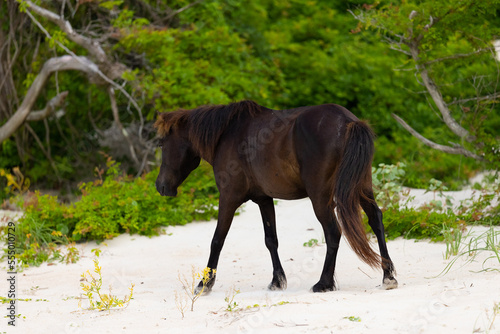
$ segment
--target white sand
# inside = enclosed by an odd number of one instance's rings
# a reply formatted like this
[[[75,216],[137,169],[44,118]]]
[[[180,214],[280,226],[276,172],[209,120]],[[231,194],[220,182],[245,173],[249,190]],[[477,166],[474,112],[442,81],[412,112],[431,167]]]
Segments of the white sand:
[[[15,330],[7,325],[7,304],[1,305],[0,332],[16,333],[300,333],[455,333],[483,332],[491,325],[493,304],[500,301],[500,274],[496,272],[473,273],[482,268],[483,254],[476,261],[461,267],[464,261],[459,259],[450,273],[438,278],[432,278],[440,273],[451,260],[443,260],[445,244],[399,239],[387,243],[398,273],[399,289],[386,291],[381,289],[382,272],[373,270],[359,260],[345,242],[341,243],[336,269],[337,291],[316,295],[308,290],[319,280],[325,253],[321,228],[313,213],[308,199],[296,201],[280,202],[276,208],[280,246],[279,251],[288,280],[288,290],[271,293],[266,288],[272,277],[272,268],[269,254],[264,244],[264,235],[258,207],[251,203],[246,205],[243,212],[235,218],[222,252],[215,285],[211,294],[202,297],[194,304],[194,313],[187,309],[183,320],[175,302],[175,292],[182,296],[182,286],[178,279],[179,274],[190,278],[192,265],[198,270],[203,269],[208,258],[209,247],[216,222],[211,221],[166,228],[167,235],[152,238],[123,235],[98,246],[93,243],[78,246],[84,256],[75,264],[41,265],[17,274],[19,298],[31,298],[33,301],[17,301],[17,313],[21,314]],[[81,274],[87,270],[93,270],[92,249],[97,247],[103,251],[99,258],[103,274],[104,286],[112,285],[114,294],[122,296],[126,294],[131,283],[135,283],[134,298],[126,309],[103,312],[84,310],[78,307]],[[232,289],[240,290],[233,300],[243,310],[228,312],[225,296]],[[1,265],[0,296],[7,296],[5,260]],[[313,238],[318,239],[321,244],[315,248],[304,247],[303,243]],[[500,333],[500,319],[490,329],[490,333]],[[499,262],[488,261],[485,266],[500,269]],[[476,228],[478,234],[486,228]]]

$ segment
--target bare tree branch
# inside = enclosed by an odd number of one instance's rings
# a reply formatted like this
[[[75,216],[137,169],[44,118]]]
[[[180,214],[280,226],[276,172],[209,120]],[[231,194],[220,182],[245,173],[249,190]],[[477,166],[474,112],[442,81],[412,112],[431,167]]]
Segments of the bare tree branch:
[[[72,41],[88,50],[96,59],[98,63],[103,63],[108,62],[108,58],[106,54],[99,43],[89,38],[79,34],[75,32],[71,24],[66,20],[60,16],[35,4],[29,0],[25,0],[25,2],[32,11],[37,14],[58,25],[61,30],[66,33],[67,37]]]
[[[57,95],[49,101],[44,109],[38,111],[34,111],[30,112],[26,118],[26,121],[38,121],[46,118],[52,114],[56,109],[57,108],[63,104],[69,92],[65,91]]]
[[[416,64],[417,71],[419,72],[424,84],[429,93],[441,114],[444,122],[451,131],[461,138],[464,138],[466,141],[471,142],[476,138],[470,135],[468,131],[464,128],[451,116],[451,112],[446,104],[442,95],[440,91],[430,76],[426,67],[422,64],[420,62],[418,43],[415,41],[409,44],[412,57]]]
[[[410,38],[403,42],[409,47],[411,56],[415,63],[416,69],[423,81],[422,83],[426,88],[441,114],[443,121],[450,130],[458,136],[469,142],[475,141],[475,137],[470,135],[468,131],[464,128],[451,116],[451,112],[444,100],[443,96],[437,86],[431,78],[425,65],[421,63],[419,45],[424,36],[422,33],[418,36],[413,36],[413,31],[411,30]],[[438,18],[430,16],[430,23],[424,27],[425,32],[451,12],[449,11],[442,16]]]
[[[197,0],[181,8],[174,11],[167,16],[166,20],[168,20],[175,16],[176,15],[198,4],[204,1],[205,0]]]
[[[488,49],[479,49],[475,51],[470,53],[460,54],[456,54],[446,57],[439,58],[426,62],[425,65],[428,65],[443,61],[456,59],[469,57],[471,56],[485,52],[489,52],[492,50]]]
[[[120,130],[120,133],[128,144],[132,159],[139,167],[141,164],[134,149],[134,144],[130,139],[126,131],[120,122],[114,87],[124,94],[137,111],[142,122],[142,111],[138,104],[123,87],[114,82],[113,79],[120,78],[122,74],[126,69],[125,65],[110,61],[108,57],[102,48],[99,40],[86,37],[74,31],[70,23],[60,16],[36,5],[28,0],[26,2],[29,8],[25,11],[31,19],[45,34],[49,38],[53,38],[50,34],[33,15],[30,11],[41,16],[58,25],[62,31],[64,31],[69,39],[88,50],[90,54],[97,60],[97,64],[89,61],[92,65],[92,71],[88,74],[94,74],[88,77],[95,83],[108,85],[108,94],[110,97],[111,107],[115,123]],[[75,59],[78,60],[82,57],[77,56],[70,50],[58,41],[55,42]],[[143,142],[139,132],[139,142]],[[103,80],[96,80],[98,78]]]
[[[398,38],[402,42],[406,41],[407,39],[404,35],[398,34],[393,31],[389,30],[386,26],[381,25],[377,22],[372,20],[370,24],[377,28],[385,31]],[[352,10],[348,9],[347,11],[352,14],[354,18],[359,21],[365,23],[368,21],[364,11],[360,11],[359,14],[354,13]]]
[[[84,72],[90,75],[94,75],[98,69],[96,65],[86,57],[78,56],[63,56],[49,59],[45,63],[37,76],[28,90],[23,101],[18,109],[0,129],[0,143],[12,135],[24,122],[30,113],[35,102],[46,82],[52,73],[57,71],[76,70]]]
[[[409,125],[402,119],[398,115],[392,114],[393,118],[407,130],[411,134],[419,140],[424,144],[432,148],[446,153],[462,155],[468,157],[473,158],[477,160],[484,161],[483,157],[480,156],[474,153],[469,151],[461,146],[456,144],[452,147],[435,143],[426,138],[420,134]]]
[[[476,102],[488,100],[494,100],[500,97],[500,92],[497,92],[497,93],[484,96],[469,98],[465,99],[455,100],[447,104],[448,106],[451,105],[460,104],[472,101],[476,101]]]
[[[114,63],[107,61],[107,57],[105,53],[104,55],[106,59],[102,61],[102,66],[107,74],[103,73],[99,66],[95,65],[95,73],[107,83],[114,87],[124,94],[134,106],[141,115],[142,111],[138,104],[123,87],[122,87],[112,80],[120,77],[126,69],[126,66],[120,63]],[[76,33],[73,34],[77,37],[72,41],[84,41],[84,44],[80,45],[86,48],[90,45],[91,48],[86,50],[92,53],[97,52],[100,58],[100,51],[104,52],[97,41],[89,39]],[[49,33],[27,9],[26,12],[33,22],[45,33],[47,37],[51,39],[52,37]],[[58,41],[56,41],[60,47],[64,49],[69,54],[78,59],[78,56]],[[59,16],[35,5],[28,1],[27,3],[30,3],[34,6],[42,10],[52,14],[52,18]],[[94,45],[98,45],[98,49],[93,48]],[[72,26],[68,23],[67,23],[70,27]],[[59,19],[65,22],[65,20]],[[92,42],[87,42],[87,40]]]

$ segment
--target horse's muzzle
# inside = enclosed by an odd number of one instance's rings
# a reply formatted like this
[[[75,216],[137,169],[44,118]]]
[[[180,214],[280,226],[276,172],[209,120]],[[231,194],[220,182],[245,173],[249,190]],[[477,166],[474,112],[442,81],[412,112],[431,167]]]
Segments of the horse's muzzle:
[[[156,188],[159,194],[163,196],[172,196],[172,197],[177,195],[177,188],[175,187],[173,188],[168,186],[164,184],[159,184],[161,183],[156,182]]]

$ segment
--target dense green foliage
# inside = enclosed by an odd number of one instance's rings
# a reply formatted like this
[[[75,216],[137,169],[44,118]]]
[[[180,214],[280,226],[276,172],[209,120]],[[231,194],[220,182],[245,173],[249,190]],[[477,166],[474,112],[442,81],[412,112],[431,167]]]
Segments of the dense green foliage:
[[[83,2],[75,12],[67,16],[76,29],[85,30],[87,26],[105,27],[114,32],[104,45],[106,51],[131,69],[124,76],[126,87],[142,107],[142,116],[152,122],[156,111],[166,111],[212,103],[224,103],[244,99],[252,99],[267,107],[284,108],[333,102],[346,106],[361,118],[368,120],[378,135],[376,163],[405,162],[410,166],[406,180],[408,185],[423,186],[434,176],[457,188],[482,165],[472,160],[429,150],[397,125],[390,115],[396,112],[411,121],[412,126],[430,139],[445,143],[454,139],[441,123],[415,77],[414,68],[407,55],[389,49],[383,41],[384,36],[365,30],[347,10],[371,8],[370,12],[386,19],[387,25],[397,33],[404,31],[409,12],[414,8],[423,13],[417,17],[421,30],[431,12],[440,13],[455,6],[454,2],[406,1],[398,5],[372,7],[369,1],[282,0],[272,1],[257,0],[247,3],[231,0],[203,1],[163,21],[155,11],[169,13],[189,5],[191,1],[177,0],[162,4],[152,0],[96,1]],[[36,106],[41,108],[57,92],[69,90],[65,116],[50,118],[43,122],[29,122],[33,132],[23,129],[1,144],[0,169],[20,166],[23,173],[38,187],[58,188],[66,192],[81,180],[90,178],[93,166],[103,162],[95,152],[104,149],[99,142],[100,132],[110,126],[113,119],[106,91],[88,82],[85,76],[72,72],[62,72],[51,78]],[[459,11],[450,13],[444,23],[425,35],[425,61],[469,51],[472,47],[485,47],[486,39],[497,31],[496,1],[490,0],[485,5],[465,1]],[[433,63],[432,70],[448,101],[495,92],[497,71],[490,53],[485,52],[476,56]],[[19,49],[29,66],[13,66],[16,89],[20,100],[45,61],[51,56],[66,53],[54,43],[56,39],[78,54],[86,54],[85,50],[68,40],[56,25],[40,18],[43,25],[54,38],[49,40],[35,25],[31,30],[18,29],[23,38]],[[494,130],[500,126],[500,116],[496,104],[483,100],[476,108],[471,104],[456,104],[455,116],[476,129],[475,134],[493,148],[496,142]],[[121,121],[125,124],[138,121],[139,117],[122,94],[117,94]],[[1,2],[0,15],[8,14],[7,3]],[[43,4],[58,13],[59,6],[54,2]],[[102,34],[102,30],[96,27],[91,34]],[[32,43],[38,38],[41,42],[35,49]],[[462,29],[455,29],[462,22],[468,22]],[[9,32],[9,26],[2,25],[3,32]],[[0,124],[7,119],[2,114]]]
[[[400,69],[414,72],[417,78],[423,73],[432,80],[431,86],[438,89],[444,103],[456,122],[468,132],[468,138],[459,138],[442,124],[435,128],[429,125],[435,123],[429,120],[441,118],[436,99],[427,94],[428,102],[423,106],[421,115],[401,111],[400,113],[419,132],[432,141],[449,146],[450,141],[454,141],[489,161],[489,168],[498,169],[500,165],[500,157],[498,131],[500,127],[500,115],[498,111],[498,97],[496,93],[500,73],[497,62],[497,56],[492,44],[500,34],[500,19],[498,12],[500,0],[487,0],[479,2],[472,0],[457,1],[453,0],[433,1],[403,1],[396,3],[378,4],[374,6],[364,6],[364,10],[358,11],[357,17],[360,21],[358,32],[363,28],[373,29],[383,35],[394,50],[398,51],[406,57],[398,65]]]

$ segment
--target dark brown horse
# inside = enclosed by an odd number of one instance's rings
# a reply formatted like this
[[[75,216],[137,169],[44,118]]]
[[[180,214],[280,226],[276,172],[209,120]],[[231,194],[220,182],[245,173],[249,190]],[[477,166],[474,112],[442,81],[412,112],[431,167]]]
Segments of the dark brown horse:
[[[320,280],[311,288],[315,293],[335,290],[334,271],[341,234],[344,234],[351,247],[362,260],[371,266],[381,266],[383,270],[383,286],[387,289],[397,288],[393,265],[387,250],[381,211],[375,202],[372,189],[371,166],[374,149],[372,130],[346,109],[338,105],[330,104],[285,110],[273,110],[260,106],[250,100],[226,105],[204,106],[191,110],[183,110],[160,114],[155,125],[161,138],[162,163],[155,187],[161,195],[176,196],[178,187],[203,159],[212,165],[220,194],[218,222],[213,238],[207,267],[213,270],[217,268],[220,253],[237,208],[250,199],[259,205],[265,232],[265,243],[270,252],[273,266],[273,279],[269,286],[270,290],[286,288],[286,278],[277,251],[278,245],[273,198],[291,200],[307,197],[311,199],[315,213],[323,228],[327,246],[326,258]],[[369,223],[378,240],[380,255],[374,252],[365,233],[360,213],[360,205],[368,217]],[[205,291],[210,291],[215,281],[215,273],[211,272],[211,278],[205,286]]]

